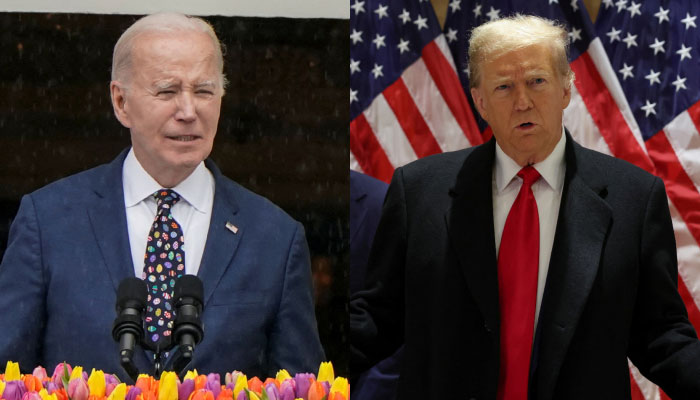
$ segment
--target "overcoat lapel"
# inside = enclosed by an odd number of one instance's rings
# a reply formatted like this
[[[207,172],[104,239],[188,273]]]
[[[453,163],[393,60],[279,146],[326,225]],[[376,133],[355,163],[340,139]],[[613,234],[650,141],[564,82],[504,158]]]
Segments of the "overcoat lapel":
[[[450,191],[451,205],[446,214],[447,230],[452,248],[456,253],[468,287],[483,315],[486,325],[497,336],[499,328],[497,264],[493,224],[492,185],[492,171],[495,154],[495,139],[487,143],[474,149],[467,157],[457,177],[454,188]]]
[[[592,288],[596,277],[607,232],[612,221],[612,210],[604,199],[607,192],[606,184],[602,181],[605,171],[596,171],[595,166],[586,164],[580,147],[567,133],[566,160],[566,176],[551,259],[540,314],[533,365],[537,369],[534,375],[537,399],[551,399],[563,361]]]
[[[238,206],[235,200],[235,193],[232,193],[220,172],[213,162],[206,160],[206,165],[213,175],[216,183],[212,214],[205,247],[198,275],[202,282],[207,282],[204,286],[204,306],[206,306],[213,292],[224,273],[230,266],[233,257],[246,231],[246,225],[238,214]]]

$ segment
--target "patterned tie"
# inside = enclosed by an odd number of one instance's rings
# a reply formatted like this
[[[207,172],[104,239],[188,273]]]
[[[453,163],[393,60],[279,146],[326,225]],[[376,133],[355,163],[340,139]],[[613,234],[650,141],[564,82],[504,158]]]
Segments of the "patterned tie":
[[[531,166],[525,166],[518,174],[524,181],[508,215],[504,228],[499,251],[498,262],[499,300],[501,318],[500,341],[500,361],[498,395],[498,400],[526,400],[528,395],[528,386],[530,362],[533,341],[538,275],[539,251],[539,223],[537,205],[531,188],[532,184],[540,178],[540,174]]]
[[[171,301],[176,279],[184,274],[185,256],[184,239],[181,227],[173,217],[171,211],[173,206],[180,200],[180,196],[175,192],[169,189],[162,189],[152,194],[157,203],[157,214],[148,236],[143,277],[149,288],[145,321],[146,325],[147,341],[155,344],[170,336],[174,319]]]

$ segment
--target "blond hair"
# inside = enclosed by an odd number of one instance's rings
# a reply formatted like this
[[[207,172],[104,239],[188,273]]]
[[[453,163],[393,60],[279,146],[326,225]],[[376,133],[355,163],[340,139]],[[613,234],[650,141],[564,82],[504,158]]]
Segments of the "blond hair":
[[[114,81],[128,82],[130,77],[132,62],[132,52],[135,41],[140,35],[147,33],[199,32],[207,34],[212,41],[215,52],[215,56],[219,73],[220,82],[222,90],[227,86],[227,81],[223,72],[223,47],[210,24],[201,18],[189,16],[177,13],[157,13],[142,17],[125,30],[118,40],[114,47],[112,63],[111,78]]]
[[[499,56],[507,52],[528,47],[534,45],[545,45],[550,46],[553,65],[555,69],[560,75],[564,86],[570,89],[575,77],[569,65],[568,58],[569,39],[566,28],[557,22],[537,16],[518,14],[486,23],[473,29],[469,42],[468,56],[469,60],[470,87],[475,88],[480,84],[481,72],[481,65],[486,61]]]

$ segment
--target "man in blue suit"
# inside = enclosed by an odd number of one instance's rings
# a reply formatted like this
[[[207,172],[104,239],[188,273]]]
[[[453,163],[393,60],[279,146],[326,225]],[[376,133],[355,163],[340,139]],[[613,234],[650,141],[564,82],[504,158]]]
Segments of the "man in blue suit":
[[[205,372],[243,371],[250,376],[271,377],[282,367],[292,373],[315,370],[324,357],[314,316],[308,248],[302,226],[275,205],[223,176],[208,158],[212,149],[225,85],[221,47],[211,26],[203,20],[178,14],[156,14],[142,18],[125,31],[115,46],[110,91],[116,118],[131,131],[132,145],[112,162],[61,180],[23,197],[0,269],[0,363],[17,360],[24,371],[40,365],[50,368],[63,361],[89,369],[99,368],[128,380],[118,361],[118,345],[111,336],[117,288],[122,279],[137,276],[164,283],[149,286],[147,339],[156,342],[171,334],[172,325],[170,276],[195,273],[204,283],[203,314],[204,340],[197,346],[191,366]],[[154,222],[166,217],[172,218],[172,232],[181,232],[178,272],[161,271],[169,262],[148,267],[153,238],[164,238]],[[141,372],[153,373],[153,354],[137,348],[133,361]],[[164,207],[156,195],[162,191],[179,200]]]

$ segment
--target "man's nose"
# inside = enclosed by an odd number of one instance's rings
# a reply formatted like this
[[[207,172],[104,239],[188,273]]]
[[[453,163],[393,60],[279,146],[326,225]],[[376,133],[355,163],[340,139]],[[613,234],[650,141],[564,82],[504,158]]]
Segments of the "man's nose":
[[[515,104],[515,109],[519,111],[529,110],[533,105],[532,100],[528,91],[526,87],[516,86],[515,89],[515,97],[516,95]]]
[[[177,103],[177,111],[175,117],[178,121],[189,122],[193,122],[196,118],[196,105],[195,100],[192,93],[187,91],[183,91],[178,98]]]

